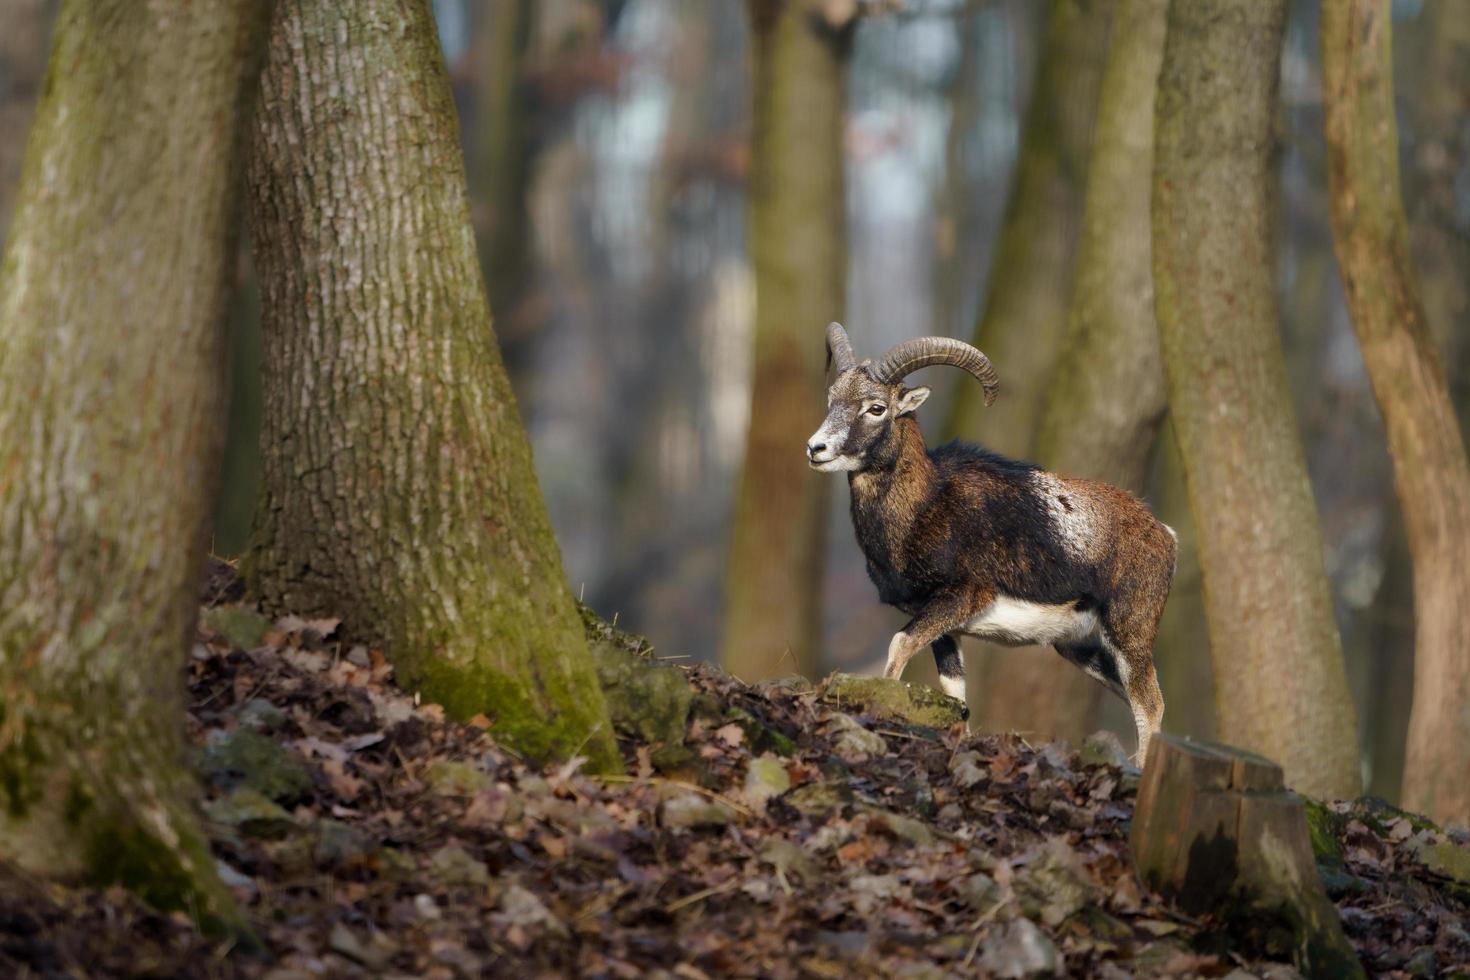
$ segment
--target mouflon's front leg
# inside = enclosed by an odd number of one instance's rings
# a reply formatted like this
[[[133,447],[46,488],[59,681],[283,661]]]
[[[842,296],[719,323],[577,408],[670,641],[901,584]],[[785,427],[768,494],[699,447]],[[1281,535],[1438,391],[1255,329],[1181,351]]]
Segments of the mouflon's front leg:
[[[970,618],[972,611],[988,604],[991,597],[964,595],[956,593],[941,593],[931,598],[904,628],[894,635],[890,643],[883,677],[899,680],[908,662],[915,654],[947,634],[956,630]]]

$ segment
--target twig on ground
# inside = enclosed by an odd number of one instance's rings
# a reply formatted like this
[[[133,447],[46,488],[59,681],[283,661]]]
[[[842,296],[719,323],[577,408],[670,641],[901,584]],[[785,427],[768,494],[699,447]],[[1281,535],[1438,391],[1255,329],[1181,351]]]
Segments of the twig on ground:
[[[730,891],[739,886],[741,882],[739,878],[733,878],[719,885],[704,889],[677,900],[666,906],[664,910],[666,914],[671,914],[683,908],[713,896]]]
[[[593,777],[607,782],[636,783],[640,782],[659,783],[676,786],[696,792],[721,803],[752,819],[758,816],[753,810],[719,793],[686,781],[654,776],[648,777],[640,777],[621,775],[600,775]]]

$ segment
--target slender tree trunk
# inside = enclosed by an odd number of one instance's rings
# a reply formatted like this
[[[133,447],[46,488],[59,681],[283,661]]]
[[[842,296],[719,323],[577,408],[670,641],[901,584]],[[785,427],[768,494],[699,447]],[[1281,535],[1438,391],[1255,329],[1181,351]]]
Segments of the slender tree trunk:
[[[1470,821],[1470,709],[1470,578],[1463,569],[1470,550],[1470,469],[1444,373],[1427,326],[1410,255],[1408,224],[1399,193],[1398,143],[1393,94],[1390,9],[1387,0],[1348,0],[1323,6],[1321,28],[1329,181],[1334,245],[1355,330],[1386,431],[1396,491],[1412,558],[1415,620],[1414,695],[1408,734],[1403,797],[1405,805],[1439,820]]]
[[[503,0],[483,6],[478,15],[486,22],[478,31],[480,74],[477,103],[476,166],[469,182],[486,209],[480,237],[481,260],[491,308],[502,322],[502,340],[533,277],[534,265],[528,213],[528,197],[533,156],[524,67],[532,30],[533,6],[530,0]]]
[[[1104,481],[1141,492],[1166,402],[1153,309],[1152,260],[1149,206],[1152,172],[1154,91],[1163,49],[1167,0],[1118,0],[1112,31],[1113,40],[1101,86],[1071,304],[1052,383],[1043,387],[1046,399],[1035,447],[1038,463],[1065,475]],[[1035,647],[1001,652],[986,674],[981,716],[992,727],[1027,729],[1076,742],[1091,729],[1103,686],[1057,656]]]
[[[1029,458],[1066,324],[1100,85],[1106,58],[1113,0],[1048,0],[1036,70],[1011,189],[987,281],[986,292],[974,330],[974,340],[996,363],[1003,381],[1002,397],[991,407],[982,407],[979,386],[963,384],[957,388],[944,429],[951,435],[983,443],[1007,455]],[[1015,650],[971,642],[985,652],[968,671],[983,703],[976,718],[988,730],[1050,731],[1054,715],[1036,719],[1030,712],[1044,697],[1038,695],[1032,661],[1048,655],[1031,647]],[[1055,667],[1035,667],[1055,679]]]
[[[1149,210],[1152,180],[1154,97],[1162,57],[1168,0],[1118,0],[1112,46],[1100,95],[1071,307],[1052,382],[1048,388],[1035,448],[1041,463],[1064,474],[1106,481],[1136,491],[1142,488],[1166,401],[1155,319]]]
[[[183,697],[180,672],[196,615],[196,594],[222,434],[224,319],[235,250],[236,205],[249,100],[263,47],[265,6],[246,0],[203,0],[169,11],[117,0],[70,0],[59,15],[44,94],[36,114],[0,281],[0,786],[0,856],[35,873],[122,882],[159,906],[193,909],[207,925],[230,925],[236,916],[198,827],[182,738]]]
[[[1321,536],[1290,399],[1278,327],[1274,238],[1271,225],[1273,136],[1285,0],[1172,0],[1157,98],[1155,172],[1152,198],[1156,307],[1173,417],[1199,536],[1221,738],[1264,753],[1282,764],[1290,783],[1300,791],[1323,797],[1355,796],[1360,787],[1356,729],[1325,571]]]
[[[956,34],[961,50],[948,97],[950,115],[944,150],[944,179],[935,208],[935,245],[933,285],[933,333],[949,337],[961,333],[969,324],[961,322],[974,273],[966,245],[966,232],[976,224],[975,215],[982,203],[972,191],[966,149],[971,142],[984,104],[979,87],[982,65],[982,30],[979,0],[967,0],[956,14]]]
[[[1371,713],[1367,726],[1367,754],[1370,760],[1367,793],[1395,803],[1402,801],[1408,723],[1411,715],[1414,683],[1413,562],[1399,516],[1385,534],[1383,578],[1371,614],[1368,641],[1375,653]]]
[[[808,0],[750,0],[755,50],[753,159],[747,228],[757,290],[751,417],[727,565],[721,657],[726,669],[747,682],[781,674],[815,674],[819,667],[820,598],[829,480],[809,469],[802,453],[805,436],[819,423],[823,408],[825,353],[822,331],[827,323],[842,316],[846,281],[844,146],[846,74],[852,27],[831,28]]]
[[[1004,395],[990,408],[982,407],[978,385],[959,387],[946,428],[953,435],[980,442],[1009,456],[1030,454],[1068,317],[1076,247],[1101,79],[1106,58],[1114,0],[1050,0],[1037,75],[1027,114],[1009,202],[988,280],[988,291],[973,338],[1000,370]]]
[[[1408,69],[1405,90],[1413,94],[1401,106],[1414,137],[1414,152],[1403,161],[1407,166],[1401,190],[1409,216],[1412,257],[1431,334],[1439,340],[1441,353],[1449,367],[1451,395],[1457,405],[1462,429],[1470,423],[1470,373],[1463,365],[1470,350],[1470,284],[1464,271],[1470,267],[1470,217],[1458,203],[1463,192],[1462,177],[1470,157],[1470,132],[1464,124],[1466,104],[1470,104],[1470,20],[1461,4],[1439,2],[1424,5],[1415,22],[1395,36],[1396,59]],[[1405,49],[1402,40],[1417,36],[1418,44]]]
[[[282,0],[273,23],[250,168],[250,218],[262,293],[264,346],[263,497],[246,570],[253,589],[270,608],[346,616],[355,634],[386,646],[402,684],[443,705],[454,717],[488,714],[498,739],[536,759],[584,754],[599,768],[616,768],[617,758],[603,702],[531,463],[530,449],[496,347],[466,205],[464,169],[449,86],[427,0],[339,4],[325,0]]]

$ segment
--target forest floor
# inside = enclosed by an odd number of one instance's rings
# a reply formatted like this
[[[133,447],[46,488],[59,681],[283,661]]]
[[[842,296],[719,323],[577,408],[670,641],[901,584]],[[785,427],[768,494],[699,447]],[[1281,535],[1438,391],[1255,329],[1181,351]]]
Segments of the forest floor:
[[[481,725],[447,722],[436,705],[417,704],[393,685],[391,670],[378,654],[336,640],[336,621],[263,620],[237,600],[229,575],[218,566],[188,669],[189,734],[206,788],[205,811],[219,866],[251,920],[262,949],[252,953],[200,937],[185,915],[154,913],[122,890],[60,886],[0,868],[0,976],[315,977],[641,976],[682,977],[1034,976],[1296,977],[1292,968],[1239,955],[1227,924],[1183,916],[1140,887],[1130,865],[1127,836],[1137,780],[1115,740],[1095,737],[1081,751],[966,731],[941,698],[917,698],[910,712],[839,699],[834,689],[790,682],[748,687],[713,669],[649,662],[637,639],[591,624],[605,655],[633,660],[633,673],[604,672],[623,730],[625,777],[596,777],[571,764],[545,769],[525,766]],[[1362,801],[1317,808],[1314,835],[1327,888],[1370,975],[1424,977],[1470,972],[1470,845],[1383,805]],[[626,703],[639,703],[653,714],[627,716]]]

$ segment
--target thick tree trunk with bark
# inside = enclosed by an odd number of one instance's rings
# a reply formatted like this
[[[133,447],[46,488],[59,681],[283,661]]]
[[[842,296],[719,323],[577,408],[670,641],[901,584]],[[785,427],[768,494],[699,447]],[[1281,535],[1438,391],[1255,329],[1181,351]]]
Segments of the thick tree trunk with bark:
[[[1414,692],[1404,774],[1403,804],[1439,820],[1470,821],[1470,713],[1470,580],[1463,567],[1470,548],[1470,468],[1448,388],[1419,296],[1411,255],[1407,220],[1399,194],[1398,142],[1393,93],[1390,10],[1388,0],[1345,0],[1323,6],[1321,28],[1328,164],[1334,245],[1354,327],[1385,427],[1398,499],[1412,557],[1415,622]]]
[[[222,438],[224,322],[235,253],[237,202],[249,101],[264,41],[264,6],[249,0],[203,0],[169,11],[119,0],[70,0],[59,15],[44,94],[37,111],[0,280],[0,852],[4,859],[35,873],[122,882],[158,905],[193,910],[205,924],[228,925],[236,916],[196,822],[182,736],[183,699],[180,672],[196,615],[196,593]]]
[[[1112,30],[1113,39],[1099,99],[1071,304],[1052,383],[1043,387],[1046,397],[1034,455],[1040,464],[1063,475],[1101,480],[1137,492],[1142,489],[1156,435],[1166,407],[1153,306],[1149,205],[1152,171],[1154,89],[1162,56],[1167,0],[1118,0]],[[988,727],[1029,730],[1076,742],[1091,730],[1103,686],[1048,650],[1024,648],[999,652],[985,676],[980,716]]]
[[[1009,456],[1030,455],[1066,324],[1100,85],[1107,53],[1114,0],[1050,0],[1037,75],[1025,121],[1011,193],[988,279],[987,293],[973,340],[990,358],[1002,376],[1002,395],[992,407],[983,407],[979,386],[963,384],[957,391],[946,428],[952,435],[982,443]]]
[[[1274,282],[1275,240],[1271,226],[1272,147],[1285,0],[1176,0],[1171,4],[1156,106],[1156,154],[1152,204],[1156,309],[1173,416],[1199,536],[1221,738],[1281,760],[1292,787],[1322,797],[1354,796],[1360,787],[1356,729],[1325,571],[1322,540],[1287,387]]]
[[[822,420],[825,385],[824,327],[842,316],[846,280],[844,146],[847,65],[853,25],[832,26],[809,0],[751,0],[750,10],[756,56],[753,157],[747,228],[757,294],[751,414],[727,566],[721,661],[729,671],[747,682],[793,672],[813,676],[819,668],[820,596],[827,521],[828,479],[808,468],[803,452],[805,438]]]
[[[497,351],[466,203],[464,169],[449,86],[427,0],[342,5],[324,0],[282,0],[273,23],[250,168],[250,218],[262,293],[264,346],[263,496],[247,564],[248,582],[269,608],[344,617],[355,634],[386,647],[401,683],[461,718],[484,712],[499,739],[536,759],[583,754],[598,768],[616,768],[617,758],[604,704],[531,462],[530,449]]]

